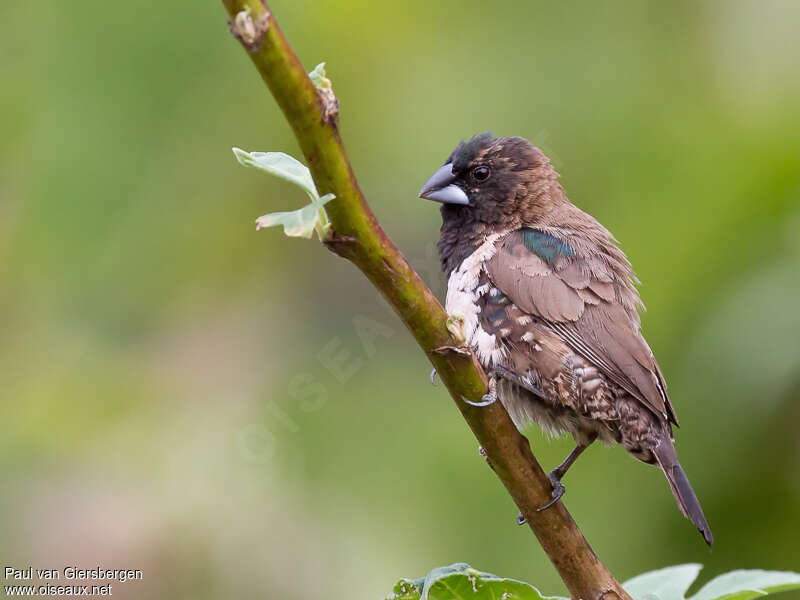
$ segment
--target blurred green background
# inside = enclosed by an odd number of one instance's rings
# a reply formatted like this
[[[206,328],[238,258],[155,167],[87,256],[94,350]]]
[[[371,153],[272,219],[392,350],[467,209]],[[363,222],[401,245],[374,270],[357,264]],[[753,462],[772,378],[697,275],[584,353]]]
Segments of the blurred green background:
[[[287,239],[274,229],[255,233],[253,220],[264,212],[297,208],[305,198],[299,190],[235,163],[230,147],[299,153],[290,131],[240,46],[230,37],[219,2],[41,2],[0,4],[0,263],[2,270],[0,358],[0,563],[61,569],[65,565],[141,568],[145,579],[114,588],[121,598],[382,598],[399,576],[419,577],[433,567],[458,561],[531,582],[553,595],[565,590],[530,531],[515,524],[516,508],[477,452],[477,445],[442,386],[429,386],[429,366],[399,321],[354,268],[310,241]],[[592,448],[566,477],[567,505],[597,552],[620,579],[676,563],[704,562],[703,580],[732,568],[800,569],[800,36],[800,4],[791,1],[613,2],[406,2],[272,0],[271,7],[306,67],[325,61],[341,105],[341,128],[356,173],[381,224],[439,295],[443,289],[434,247],[440,222],[437,206],[416,198],[418,189],[459,140],[481,131],[528,137],[550,155],[572,200],[613,230],[643,280],[644,330],[666,374],[682,426],[676,434],[679,453],[718,540],[711,552],[678,510],[661,474],[616,449]],[[545,468],[557,464],[572,447],[568,439],[548,441],[533,427],[530,442]],[[367,326],[381,331],[374,344],[364,344],[359,334]]]

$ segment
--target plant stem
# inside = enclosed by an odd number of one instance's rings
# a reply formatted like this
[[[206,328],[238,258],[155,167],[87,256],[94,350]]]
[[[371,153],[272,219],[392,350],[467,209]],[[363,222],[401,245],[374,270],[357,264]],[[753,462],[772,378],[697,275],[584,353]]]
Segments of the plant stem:
[[[596,555],[561,502],[542,512],[535,511],[550,500],[551,487],[544,472],[532,454],[528,440],[518,432],[500,402],[484,407],[473,407],[462,399],[478,402],[487,390],[486,377],[474,354],[453,351],[459,344],[446,329],[447,315],[436,298],[382,230],[366,202],[347,158],[338,128],[338,104],[330,92],[317,90],[282,33],[267,5],[260,0],[223,0],[232,33],[241,42],[294,131],[320,194],[334,193],[337,198],[326,205],[333,236],[325,243],[332,251],[356,264],[395,310],[432,363],[485,452],[487,459],[517,505],[574,598],[586,600],[630,599]]]

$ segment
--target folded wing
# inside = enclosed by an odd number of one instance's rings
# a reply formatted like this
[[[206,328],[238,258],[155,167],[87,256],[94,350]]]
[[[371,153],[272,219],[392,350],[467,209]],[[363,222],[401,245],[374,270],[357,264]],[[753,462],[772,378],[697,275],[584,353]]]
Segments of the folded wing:
[[[565,240],[544,230],[527,228],[510,233],[496,243],[497,253],[485,262],[486,271],[493,283],[521,309],[538,319],[555,332],[576,352],[595,364],[609,379],[636,398],[656,414],[677,425],[674,411],[666,392],[666,385],[653,355],[626,306],[634,306],[631,302],[623,303],[623,295],[630,290],[614,267],[613,258],[581,252]]]

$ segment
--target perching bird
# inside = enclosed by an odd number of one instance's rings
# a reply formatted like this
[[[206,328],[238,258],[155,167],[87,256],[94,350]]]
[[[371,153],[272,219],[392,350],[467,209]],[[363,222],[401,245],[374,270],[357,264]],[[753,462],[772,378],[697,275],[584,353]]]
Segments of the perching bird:
[[[520,430],[533,420],[551,434],[571,433],[577,445],[564,462],[548,475],[553,488],[551,506],[565,493],[561,478],[585,448],[597,439],[607,443],[620,443],[635,459],[661,467],[682,513],[692,521],[710,546],[714,539],[696,496],[675,454],[671,425],[678,425],[662,373],[640,331],[638,283],[630,263],[609,231],[594,218],[570,203],[547,156],[521,137],[494,138],[487,132],[460,144],[422,188],[420,197],[443,203],[441,236],[438,244],[442,265],[448,279],[446,309],[490,376],[489,402],[499,398]]]

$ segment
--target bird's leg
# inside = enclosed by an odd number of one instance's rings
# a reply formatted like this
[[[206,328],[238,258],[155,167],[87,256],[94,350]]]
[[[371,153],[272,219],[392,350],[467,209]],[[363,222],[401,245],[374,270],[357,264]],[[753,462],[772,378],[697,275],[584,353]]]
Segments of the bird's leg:
[[[554,505],[565,494],[565,487],[561,482],[561,480],[569,468],[586,448],[595,440],[593,438],[585,444],[577,444],[564,461],[546,476],[551,484],[552,488],[551,500],[543,506],[537,509],[538,513]],[[526,519],[520,511],[517,517],[517,522],[520,526],[526,523]]]
[[[551,501],[536,510],[536,512],[545,510],[554,504],[562,497],[565,492],[565,488],[561,481],[567,471],[588,446],[593,442],[596,436],[594,436],[584,444],[578,443],[562,463],[550,472],[547,477],[553,488]]]

